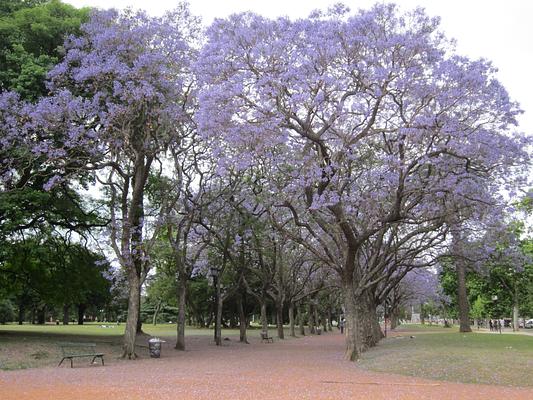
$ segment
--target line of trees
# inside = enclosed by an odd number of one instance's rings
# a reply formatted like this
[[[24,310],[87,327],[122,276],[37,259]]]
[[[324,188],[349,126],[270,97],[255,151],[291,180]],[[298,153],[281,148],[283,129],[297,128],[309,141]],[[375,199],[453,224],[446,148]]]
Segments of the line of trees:
[[[134,10],[76,11],[88,22],[58,32],[59,37],[71,33],[56,54],[55,64],[28,95],[19,83],[6,79],[0,98],[2,231],[10,246],[15,246],[23,235],[37,238],[44,226],[53,228],[55,237],[94,237],[109,248],[126,281],[128,303],[123,357],[135,358],[136,335],[141,328],[142,288],[149,281],[147,296],[156,315],[173,291],[177,310],[177,349],[185,349],[186,309],[198,324],[213,316],[216,341],[219,345],[225,305],[234,304],[244,343],[251,309],[258,307],[263,330],[268,329],[267,307],[275,309],[278,335],[282,339],[285,316],[289,319],[291,336],[306,323],[312,328],[333,319],[341,308],[346,318],[346,358],[352,360],[382,339],[379,314],[397,315],[401,301],[417,292],[414,272],[429,273],[440,263],[451,263],[457,272],[459,314],[464,331],[469,320],[465,278],[475,238],[492,244],[504,229],[507,204],[499,193],[526,185],[530,138],[513,131],[520,110],[496,79],[491,63],[455,55],[453,45],[438,30],[438,22],[419,9],[402,14],[395,5],[381,5],[353,14],[343,5],[296,20],[282,18],[271,20],[248,12],[220,19],[205,30],[184,3],[175,9],[159,18]],[[208,313],[205,278],[213,279],[216,307]],[[83,189],[98,188],[98,204],[80,201]],[[66,6],[53,0],[28,8],[32,10]],[[9,8],[7,19],[27,11]],[[495,254],[498,246],[481,249],[484,255]]]

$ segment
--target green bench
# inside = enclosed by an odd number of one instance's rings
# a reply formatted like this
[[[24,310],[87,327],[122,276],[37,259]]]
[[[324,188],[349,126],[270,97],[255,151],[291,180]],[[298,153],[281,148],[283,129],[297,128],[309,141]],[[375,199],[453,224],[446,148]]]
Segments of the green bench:
[[[59,346],[61,350],[62,354],[62,358],[58,365],[58,368],[65,359],[70,359],[71,364],[71,368],[73,368],[73,359],[76,358],[88,357],[92,357],[91,365],[95,360],[96,358],[100,358],[102,365],[104,365],[103,353],[96,353],[96,343],[60,343]]]

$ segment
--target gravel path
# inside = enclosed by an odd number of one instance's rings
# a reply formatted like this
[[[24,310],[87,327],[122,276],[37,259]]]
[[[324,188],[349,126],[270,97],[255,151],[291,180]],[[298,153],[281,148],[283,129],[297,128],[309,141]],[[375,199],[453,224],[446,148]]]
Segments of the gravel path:
[[[188,338],[189,351],[183,352],[173,351],[169,342],[164,346],[161,359],[144,358],[134,361],[106,360],[106,366],[83,366],[83,361],[77,360],[78,367],[33,369],[16,371],[0,371],[0,400],[42,400],[101,399],[110,400],[189,399],[230,400],[262,399],[370,399],[375,400],[414,399],[418,400],[431,399],[533,399],[533,389],[447,383],[362,371],[355,364],[342,360],[343,338],[338,332],[325,335],[278,341],[273,344],[262,344],[256,339],[249,345],[240,345],[233,337],[218,348],[210,343],[211,337]]]

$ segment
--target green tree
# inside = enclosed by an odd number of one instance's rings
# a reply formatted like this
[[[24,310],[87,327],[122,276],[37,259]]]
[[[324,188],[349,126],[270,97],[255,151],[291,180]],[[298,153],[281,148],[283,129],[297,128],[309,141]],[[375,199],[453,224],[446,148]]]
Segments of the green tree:
[[[12,303],[9,300],[5,299],[7,300],[0,300],[0,324],[4,324],[8,322],[12,321],[15,319],[15,315]]]
[[[32,101],[36,100],[47,92],[44,82],[47,73],[51,67],[61,60],[63,53],[62,47],[65,36],[71,34],[79,34],[80,24],[88,19],[90,8],[77,9],[58,0],[40,1],[3,0],[0,9],[0,90],[16,90],[24,99]]]
[[[100,255],[90,250],[78,243],[71,243],[56,236],[42,235],[22,239],[4,246],[4,259],[0,264],[0,284],[6,293],[16,300],[19,311],[18,321],[22,324],[27,308],[37,313],[39,322],[43,324],[45,311],[56,307],[66,307],[66,314],[70,305],[76,305],[81,316],[88,305],[104,305],[109,299],[111,281],[105,277],[109,275],[109,263]]]

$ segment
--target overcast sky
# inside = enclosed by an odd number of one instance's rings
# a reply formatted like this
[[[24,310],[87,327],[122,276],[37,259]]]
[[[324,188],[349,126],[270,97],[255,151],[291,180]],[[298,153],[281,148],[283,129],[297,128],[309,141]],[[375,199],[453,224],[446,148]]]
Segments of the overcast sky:
[[[394,1],[406,10],[422,5],[431,16],[441,16],[441,28],[448,36],[457,40],[459,53],[474,58],[484,57],[492,61],[499,70],[498,76],[510,93],[512,99],[518,101],[526,112],[520,119],[520,129],[533,135],[533,1],[522,0],[398,0]],[[251,11],[270,17],[285,15],[292,17],[304,17],[317,8],[324,9],[339,1],[331,0],[307,0],[303,1],[275,0],[190,0],[192,11],[203,18],[205,24],[209,24],[215,17],[223,17],[235,12]],[[145,9],[152,14],[157,15],[177,5],[177,0],[64,0],[76,6],[90,6],[104,8],[123,8],[128,6]],[[376,1],[368,0],[346,0],[342,2],[353,10],[370,7]]]

